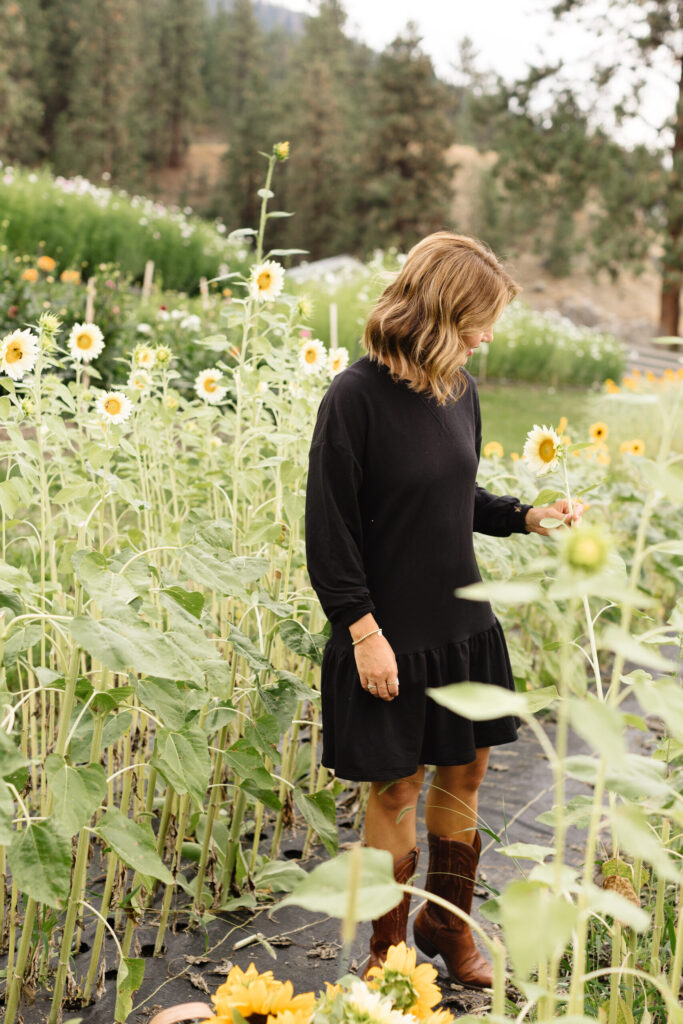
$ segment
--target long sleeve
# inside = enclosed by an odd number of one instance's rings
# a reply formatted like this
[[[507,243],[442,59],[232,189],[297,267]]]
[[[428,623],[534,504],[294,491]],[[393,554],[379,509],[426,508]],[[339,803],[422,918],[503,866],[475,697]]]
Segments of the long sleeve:
[[[473,525],[473,531],[494,536],[508,536],[514,533],[531,533],[526,529],[525,520],[526,514],[533,505],[522,503],[518,497],[509,495],[496,496],[475,482],[475,495]],[[480,408],[478,393],[475,385],[475,413],[476,417],[475,440],[477,458],[479,462],[482,436]]]
[[[333,626],[348,626],[375,609],[367,584],[362,552],[363,546],[363,532],[360,499],[362,477],[363,416],[354,411],[354,402],[347,403],[333,383],[321,403],[310,449],[305,516],[305,536],[308,574],[326,615]]]

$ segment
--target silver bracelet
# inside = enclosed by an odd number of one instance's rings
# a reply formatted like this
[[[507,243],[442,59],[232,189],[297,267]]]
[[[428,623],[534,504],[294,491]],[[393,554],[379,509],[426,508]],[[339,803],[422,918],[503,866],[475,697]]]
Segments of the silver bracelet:
[[[365,634],[365,635],[354,641],[352,641],[352,646],[354,646],[361,642],[365,639],[372,635],[376,634],[382,637],[383,633],[382,628],[378,628]]]

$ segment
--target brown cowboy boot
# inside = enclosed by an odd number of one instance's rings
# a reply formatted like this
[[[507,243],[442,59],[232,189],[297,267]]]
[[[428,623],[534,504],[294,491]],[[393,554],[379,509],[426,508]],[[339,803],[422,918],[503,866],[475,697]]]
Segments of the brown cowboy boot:
[[[420,910],[414,922],[414,940],[419,949],[429,957],[441,955],[453,980],[466,987],[477,988],[491,987],[493,983],[492,966],[475,946],[470,927],[458,917],[428,900]],[[470,914],[476,873],[481,847],[481,838],[477,830],[473,845],[428,833],[429,847],[429,863],[426,890],[445,899]]]
[[[370,945],[370,958],[360,978],[364,980],[372,967],[381,967],[384,963],[389,947],[406,940],[407,923],[411,898],[410,893],[405,893],[401,902],[389,912],[372,921],[373,929]],[[406,884],[416,871],[419,854],[419,847],[414,847],[407,855],[394,865],[394,876],[396,881],[401,884]]]

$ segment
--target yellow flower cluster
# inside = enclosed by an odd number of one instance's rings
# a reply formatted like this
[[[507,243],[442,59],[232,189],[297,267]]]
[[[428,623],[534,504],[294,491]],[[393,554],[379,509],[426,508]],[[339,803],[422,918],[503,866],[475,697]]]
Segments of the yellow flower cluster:
[[[212,997],[216,1015],[206,1020],[203,1024],[233,1024],[232,1010],[236,1009],[247,1021],[252,1016],[266,1019],[266,1024],[307,1024],[316,1001],[315,993],[309,992],[294,996],[292,982],[278,982],[271,971],[259,973],[252,962],[244,972],[237,965],[231,969],[225,982]]]
[[[416,949],[407,947],[404,941],[389,948],[384,966],[369,969],[367,981],[368,987],[385,995],[390,995],[395,1009],[414,1016],[425,1024],[450,1024],[454,1016],[447,1010],[435,1011],[434,1007],[441,1001],[442,995],[435,981],[438,972],[431,964],[423,963],[416,966]]]
[[[619,394],[623,389],[634,392],[639,392],[647,385],[654,385],[665,388],[679,384],[683,379],[683,366],[676,369],[668,368],[659,376],[649,370],[643,374],[637,367],[628,375],[624,376],[620,387],[612,378],[606,378],[605,387],[608,394]]]

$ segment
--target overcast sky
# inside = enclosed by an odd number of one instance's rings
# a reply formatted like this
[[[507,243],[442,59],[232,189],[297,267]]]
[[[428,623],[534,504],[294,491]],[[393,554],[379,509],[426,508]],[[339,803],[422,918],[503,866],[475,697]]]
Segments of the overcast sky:
[[[459,40],[468,35],[478,50],[480,70],[494,69],[507,79],[523,75],[528,63],[562,59],[573,81],[579,82],[587,77],[591,54],[605,52],[605,41],[597,39],[589,30],[566,23],[556,23],[550,14],[551,0],[345,0],[344,5],[349,17],[347,31],[380,51],[413,19],[423,37],[423,46],[432,58],[439,74],[446,79],[454,80],[452,65],[457,59]],[[643,97],[642,110],[644,121],[630,126],[623,137],[626,142],[655,139],[655,131],[647,125],[661,123],[675,107],[675,81],[661,61]],[[311,0],[277,0],[283,7],[313,13],[317,5]]]

